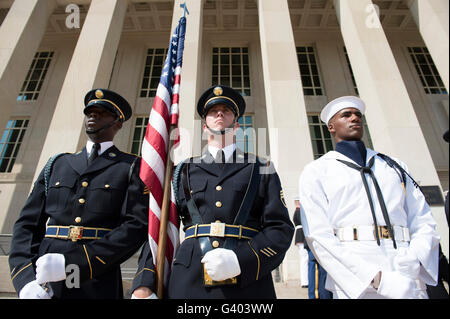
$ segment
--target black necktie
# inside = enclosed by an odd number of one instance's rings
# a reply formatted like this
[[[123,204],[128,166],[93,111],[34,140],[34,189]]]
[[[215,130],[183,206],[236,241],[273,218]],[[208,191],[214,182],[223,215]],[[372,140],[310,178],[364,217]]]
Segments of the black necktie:
[[[373,181],[384,219],[390,235],[393,241],[394,248],[397,248],[392,225],[391,225],[389,217],[383,196],[380,188],[376,178],[371,168],[374,164],[375,156],[370,159],[368,166],[361,167],[353,163],[338,159],[338,161],[356,170],[360,171],[361,176],[369,202],[370,207],[374,223],[377,244],[380,245],[380,241],[378,227],[376,218],[375,213],[374,205],[371,197],[369,188],[368,183],[366,179],[365,174],[366,173],[370,175]]]
[[[225,163],[225,155],[223,150],[221,150],[217,152],[216,156],[215,161],[219,166],[220,167],[222,168],[224,163]]]
[[[90,155],[88,159],[88,165],[90,165],[98,156],[98,152],[100,148],[100,144],[99,143],[95,143],[92,147],[92,149]]]

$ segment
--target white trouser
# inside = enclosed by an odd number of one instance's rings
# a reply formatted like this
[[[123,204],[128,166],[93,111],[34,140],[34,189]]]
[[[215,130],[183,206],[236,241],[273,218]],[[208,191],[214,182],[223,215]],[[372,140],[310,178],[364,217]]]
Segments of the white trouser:
[[[304,248],[304,244],[303,243],[299,243],[295,245],[297,245],[299,249],[300,270],[300,278],[301,286],[308,286],[308,251]]]
[[[378,266],[379,269],[387,271],[394,271],[394,260],[397,255],[406,253],[409,246],[409,242],[402,239],[403,231],[396,232],[397,244],[397,248],[393,247],[391,239],[381,239],[379,246],[374,239],[370,240],[370,232],[364,227],[357,226],[352,228],[352,233],[354,228],[357,228],[358,240],[352,240],[352,236],[345,238],[341,238],[341,244],[346,247],[350,253],[365,259],[367,263]],[[338,285],[332,276],[328,274],[325,288],[333,293],[333,299],[349,299],[349,297]],[[426,290],[426,286],[421,279],[416,279],[416,288],[412,291],[408,291],[408,295],[405,299],[413,298],[414,299],[429,299]],[[379,295],[375,289],[368,287],[359,298],[364,299],[385,299],[383,296]],[[341,235],[347,235],[351,232],[345,231]],[[359,240],[360,236],[365,236],[364,240]],[[338,280],[345,280],[342,277]],[[408,239],[406,235],[403,239]],[[372,237],[375,238],[372,231]],[[348,228],[340,228],[346,230]],[[341,275],[336,273],[335,275]]]
[[[360,299],[386,299],[385,297],[378,294],[377,295],[377,291],[374,288],[368,287]],[[333,292],[333,299],[349,299],[348,295],[347,295],[342,291],[338,290]],[[415,298],[420,299],[428,299],[428,294],[427,296],[426,290],[421,290],[415,297]]]

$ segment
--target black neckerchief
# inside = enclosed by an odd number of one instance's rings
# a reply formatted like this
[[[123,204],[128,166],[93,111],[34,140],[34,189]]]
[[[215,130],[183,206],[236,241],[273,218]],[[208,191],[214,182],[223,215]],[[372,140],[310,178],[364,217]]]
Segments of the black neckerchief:
[[[381,189],[373,172],[372,169],[375,159],[375,154],[369,161],[368,165],[360,166],[356,165],[353,163],[338,159],[337,160],[342,163],[349,167],[359,171],[362,179],[363,183],[368,199],[374,223],[376,239],[379,246],[380,244],[380,239],[377,222],[375,214],[375,210],[368,184],[365,174],[370,175],[374,185],[377,195],[381,210],[387,227],[390,235],[392,239],[395,250],[397,247],[395,239],[394,230],[390,222],[390,220],[386,206]]]
[[[363,142],[361,141],[342,141],[336,144],[336,151],[346,156],[351,159],[361,167],[365,166],[366,162],[367,150]]]

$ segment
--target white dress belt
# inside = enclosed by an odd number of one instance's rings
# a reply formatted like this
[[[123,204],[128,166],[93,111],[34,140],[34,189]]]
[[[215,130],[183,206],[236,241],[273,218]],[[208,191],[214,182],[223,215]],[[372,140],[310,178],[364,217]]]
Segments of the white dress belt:
[[[340,241],[372,241],[376,240],[375,231],[374,226],[355,226],[351,227],[345,227],[339,228],[334,230],[336,238],[337,236]],[[410,242],[410,233],[408,227],[397,226],[393,226],[395,239],[397,241]],[[380,237],[380,239],[389,239],[390,237],[387,231],[387,226],[378,226]]]

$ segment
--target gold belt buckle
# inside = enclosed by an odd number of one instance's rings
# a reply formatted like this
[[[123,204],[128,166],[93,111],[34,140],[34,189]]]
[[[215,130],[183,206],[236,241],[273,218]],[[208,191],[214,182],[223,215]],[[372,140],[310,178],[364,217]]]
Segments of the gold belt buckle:
[[[213,237],[225,237],[225,225],[227,224],[223,223],[216,222],[210,224],[210,236]]]
[[[384,239],[388,239],[392,237],[390,236],[388,228],[385,226],[380,226],[380,237]]]
[[[204,263],[203,265],[203,272],[204,286],[210,287],[213,286],[232,285],[237,284],[237,277],[234,277],[230,278],[220,281],[215,281],[211,278],[207,272],[205,265]]]
[[[69,228],[68,239],[70,239],[74,242],[75,242],[82,238],[83,228],[84,227],[78,226],[70,226]]]

